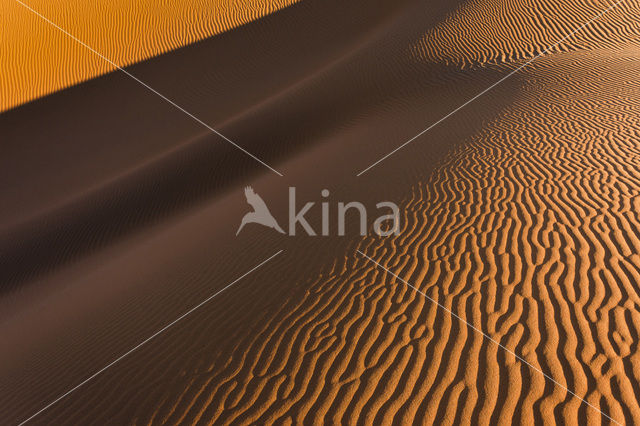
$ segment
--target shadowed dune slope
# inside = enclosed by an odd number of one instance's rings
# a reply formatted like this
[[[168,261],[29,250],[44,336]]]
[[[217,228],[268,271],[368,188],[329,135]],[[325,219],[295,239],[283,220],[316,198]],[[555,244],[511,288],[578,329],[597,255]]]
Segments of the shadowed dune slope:
[[[20,285],[73,259],[86,255],[201,203],[209,203],[231,189],[235,183],[272,171],[121,73],[110,73],[0,114],[0,130],[6,139],[0,147],[2,194],[0,209],[0,291],[21,289]],[[172,98],[259,158],[277,167],[353,122],[365,120],[373,112],[395,104],[396,83],[383,87],[353,71],[354,66],[378,64],[378,39],[403,9],[403,4],[385,2],[363,13],[359,4],[334,0],[321,3],[299,3],[240,28],[128,67],[130,72]],[[425,83],[418,78],[426,72],[402,57],[386,66],[405,92],[423,91]],[[450,77],[446,74],[426,83],[435,87]],[[344,138],[329,139],[344,149]],[[351,174],[354,159],[344,158]],[[38,117],[39,126],[33,126],[33,116]],[[289,34],[307,34],[303,37],[293,37]]]
[[[120,0],[101,2],[82,0],[48,1],[43,0],[23,0],[24,3],[117,65],[123,67],[214,35],[246,23],[294,3],[295,0],[203,0],[184,2],[153,0],[136,1]],[[2,28],[2,48],[0,52],[0,112],[37,98],[111,71],[116,68],[13,0],[1,0],[0,5],[0,21]]]
[[[535,57],[617,2],[613,1],[563,1],[529,0],[501,1],[470,0],[461,3],[458,9],[436,26],[428,30],[418,43],[412,46],[411,51],[418,58],[444,62],[460,66],[499,64]],[[548,53],[594,48],[624,48],[630,44],[640,47],[640,2],[634,0],[624,1],[586,27],[551,49]]]

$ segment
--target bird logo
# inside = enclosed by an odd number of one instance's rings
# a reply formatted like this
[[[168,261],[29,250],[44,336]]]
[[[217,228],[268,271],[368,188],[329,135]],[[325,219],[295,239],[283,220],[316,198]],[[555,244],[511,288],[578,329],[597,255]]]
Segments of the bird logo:
[[[256,223],[274,229],[282,234],[286,233],[278,224],[270,212],[262,198],[254,191],[252,187],[246,186],[244,192],[247,202],[253,209],[253,211],[246,213],[242,219],[241,223],[236,233],[236,237],[244,226],[249,223]]]

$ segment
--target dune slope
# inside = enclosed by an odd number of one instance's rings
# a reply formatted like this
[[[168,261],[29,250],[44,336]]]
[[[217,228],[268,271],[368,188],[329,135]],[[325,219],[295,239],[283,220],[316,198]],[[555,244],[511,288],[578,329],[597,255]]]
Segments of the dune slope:
[[[442,61],[462,67],[502,64],[534,57],[554,45],[547,54],[572,50],[600,48],[624,48],[630,45],[640,46],[640,24],[636,18],[640,12],[640,5],[634,1],[611,2],[595,1],[561,2],[538,0],[523,0],[499,2],[482,0],[465,1],[440,23],[426,32],[418,43],[412,46],[412,51],[415,56],[424,60]],[[576,32],[584,24],[613,6],[614,7],[586,27]],[[565,41],[559,41],[569,35]]]
[[[294,0],[207,0],[184,3],[165,1],[127,1],[91,2],[84,0],[55,1],[27,0],[23,3],[87,45],[113,63],[108,62],[60,31],[14,0],[1,0],[0,13],[2,25],[2,49],[0,55],[0,112],[114,70],[116,65],[122,67],[175,49],[239,26],[292,4]]]

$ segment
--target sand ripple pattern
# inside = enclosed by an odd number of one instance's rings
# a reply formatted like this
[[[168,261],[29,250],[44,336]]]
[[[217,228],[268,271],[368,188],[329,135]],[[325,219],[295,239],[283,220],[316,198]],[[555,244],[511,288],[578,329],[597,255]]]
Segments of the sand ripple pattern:
[[[640,181],[639,48],[632,46],[614,51],[569,51],[541,59],[518,76],[522,86],[500,115],[452,152],[437,170],[409,189],[403,207],[403,233],[395,239],[361,239],[309,282],[300,282],[295,291],[276,301],[251,333],[231,332],[232,352],[209,337],[208,329],[230,317],[229,306],[198,313],[202,327],[192,327],[179,342],[148,353],[149,367],[124,363],[103,376],[100,396],[88,406],[84,398],[68,398],[51,424],[113,423],[113,410],[135,412],[133,424],[312,424],[480,424],[545,423],[609,424],[606,418],[371,263],[355,253],[362,251],[620,423],[640,424]],[[475,47],[482,55],[450,57],[458,63],[487,63],[492,56],[498,61],[522,58],[533,52],[514,44],[511,50],[487,43]],[[120,391],[123,383],[147,383],[153,378],[153,390],[133,401]],[[611,26],[622,36],[632,25]],[[579,20],[567,11],[565,21]],[[264,298],[257,287],[252,294]],[[545,35],[535,43],[546,44]]]
[[[25,3],[121,67],[167,52],[247,23],[294,3],[295,0],[198,0],[186,3],[162,0],[131,1],[123,0],[103,1],[69,0],[64,1],[24,0]],[[2,48],[0,52],[0,112],[113,70],[112,66],[13,0],[0,0],[0,25],[2,29]]]
[[[491,424],[525,423],[531,419],[595,424],[608,423],[607,419],[383,271],[354,253],[358,248],[616,420],[628,424],[640,422],[640,353],[638,349],[640,306],[640,117],[637,113],[639,85],[631,77],[640,67],[632,52],[609,59],[592,61],[586,55],[564,54],[552,63],[543,61],[523,79],[522,95],[470,142],[451,154],[428,180],[416,186],[405,203],[404,232],[392,241],[370,238],[355,244],[347,257],[338,260],[312,282],[301,285],[301,294],[293,295],[253,333],[242,337],[233,355],[218,353],[178,380],[183,392],[150,396],[149,406],[158,407],[152,414],[141,412],[137,422],[163,423],[190,421],[248,424],[252,422],[286,424],[304,422],[387,424],[408,422]],[[552,70],[580,62],[582,68],[571,70],[584,93],[580,96]],[[620,75],[632,84],[614,89]],[[558,87],[555,91],[539,91],[540,87]]]
[[[614,1],[587,1],[519,0],[500,2],[481,0],[473,0],[464,3],[440,23],[428,31],[411,49],[413,55],[419,59],[442,62],[461,67],[483,66],[507,63],[534,57],[615,3]],[[629,44],[640,45],[640,3],[636,0],[627,0],[578,33],[557,46],[548,53],[595,48],[618,48]]]

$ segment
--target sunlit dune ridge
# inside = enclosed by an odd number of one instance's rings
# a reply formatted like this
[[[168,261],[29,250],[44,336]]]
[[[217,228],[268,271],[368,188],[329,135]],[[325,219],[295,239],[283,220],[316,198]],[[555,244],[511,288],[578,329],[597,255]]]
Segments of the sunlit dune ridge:
[[[546,53],[591,48],[623,48],[631,44],[640,46],[640,3],[636,0],[608,0],[584,1],[520,0],[505,2],[473,0],[461,3],[458,9],[429,31],[412,47],[412,55],[422,59],[440,61],[464,67],[478,65],[497,64],[531,58],[541,53],[561,40],[570,36]]]
[[[249,22],[291,4],[297,0],[198,0],[190,2],[176,2],[160,0],[94,2],[86,0],[47,1],[43,0],[23,0],[25,4],[50,20],[119,66],[124,66],[177,48]],[[0,5],[2,44],[0,52],[0,112],[113,70],[115,67],[63,33],[14,0],[1,0]]]

